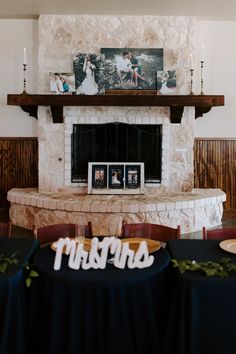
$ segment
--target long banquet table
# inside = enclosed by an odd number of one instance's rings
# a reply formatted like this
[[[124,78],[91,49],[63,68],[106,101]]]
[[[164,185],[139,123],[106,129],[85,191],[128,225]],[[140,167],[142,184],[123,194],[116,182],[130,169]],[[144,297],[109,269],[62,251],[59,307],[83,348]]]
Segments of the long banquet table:
[[[151,267],[143,269],[119,269],[110,264],[103,270],[73,270],[67,267],[68,256],[63,255],[62,266],[59,271],[53,271],[55,252],[48,246],[40,250],[36,256],[35,263],[40,274],[39,278],[34,281],[30,290],[31,295],[29,304],[30,324],[30,353],[65,354],[126,354],[161,354],[161,341],[163,330],[162,316],[164,297],[164,274],[169,262],[169,256],[166,250],[161,249],[154,253],[155,260]]]
[[[0,274],[0,354],[26,354],[27,350],[27,319],[26,315],[27,311],[27,290],[23,273],[23,269],[26,263],[39,248],[39,244],[37,240],[33,240],[25,238],[0,238],[0,254],[7,258],[12,256],[18,260],[17,264],[10,265],[5,273]]]
[[[175,268],[170,270],[169,293],[170,308],[169,309],[169,317],[166,327],[165,349],[164,352],[170,354],[236,354],[235,328],[236,312],[236,274],[232,274],[225,277],[208,277],[202,273],[194,271],[188,271],[181,275],[178,269]],[[220,240],[173,240],[168,242],[167,247],[171,257],[180,260],[188,259],[198,261],[218,261],[223,258],[229,258],[236,263],[236,255],[226,252],[219,247]]]

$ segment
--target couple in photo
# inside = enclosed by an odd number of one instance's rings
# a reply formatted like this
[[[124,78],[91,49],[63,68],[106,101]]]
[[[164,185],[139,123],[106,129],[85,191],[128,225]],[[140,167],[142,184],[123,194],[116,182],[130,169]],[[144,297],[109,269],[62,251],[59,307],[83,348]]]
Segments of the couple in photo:
[[[54,73],[54,82],[52,82],[51,87],[51,91],[53,91],[59,94],[67,92],[72,92],[73,90],[73,89],[65,78],[64,76],[63,76],[59,73]]]
[[[137,87],[139,86],[139,80],[143,81],[147,84],[147,80],[141,75],[141,66],[137,57],[136,58],[132,52],[124,51],[120,57],[117,57],[116,63],[117,71],[121,84],[122,86],[126,80],[126,82],[127,83],[128,82],[134,86]]]

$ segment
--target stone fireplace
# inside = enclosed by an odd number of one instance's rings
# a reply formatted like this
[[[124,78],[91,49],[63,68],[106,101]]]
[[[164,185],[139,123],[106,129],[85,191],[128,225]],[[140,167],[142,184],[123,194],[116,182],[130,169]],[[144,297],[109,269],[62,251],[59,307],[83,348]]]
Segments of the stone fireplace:
[[[159,223],[173,227],[181,224],[182,233],[197,231],[203,227],[215,226],[221,224],[222,203],[225,199],[225,194],[218,190],[201,191],[193,189],[193,155],[195,116],[193,107],[185,107],[181,124],[171,124],[170,119],[170,109],[165,107],[64,107],[64,124],[53,124],[51,113],[47,107],[39,106],[38,113],[39,166],[39,190],[11,190],[8,194],[8,198],[11,202],[11,216],[13,223],[30,229],[33,225],[40,226],[52,223],[65,222],[85,223],[91,220],[93,224],[94,234],[107,235],[116,235],[120,233],[123,218],[130,222],[148,222]],[[49,72],[71,72],[73,52],[98,53],[102,47],[117,47],[164,48],[164,65],[166,70],[176,70],[177,82],[177,94],[185,94],[189,92],[189,77],[190,53],[194,52],[194,19],[187,17],[83,16],[39,16],[39,93],[49,93]],[[74,124],[93,124],[120,123],[136,125],[160,125],[162,137],[161,152],[161,179],[145,185],[145,194],[140,196],[94,195],[87,195],[87,183],[72,181],[71,139]]]

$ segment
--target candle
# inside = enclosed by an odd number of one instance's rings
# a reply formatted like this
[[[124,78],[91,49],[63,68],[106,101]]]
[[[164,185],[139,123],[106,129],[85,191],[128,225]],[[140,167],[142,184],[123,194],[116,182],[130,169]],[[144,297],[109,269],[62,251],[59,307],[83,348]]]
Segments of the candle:
[[[202,46],[202,57],[201,61],[204,61],[205,57],[205,47],[203,43]]]
[[[26,64],[26,48],[24,48],[24,59],[23,64],[27,65]]]
[[[190,64],[192,70],[193,68],[193,55],[191,52],[190,57]]]

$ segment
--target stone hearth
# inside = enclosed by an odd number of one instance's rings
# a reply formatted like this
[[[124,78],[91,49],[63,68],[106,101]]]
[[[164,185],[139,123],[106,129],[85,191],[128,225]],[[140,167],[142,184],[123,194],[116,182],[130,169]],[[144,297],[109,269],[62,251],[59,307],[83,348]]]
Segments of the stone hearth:
[[[128,223],[143,222],[157,223],[173,227],[181,226],[181,234],[198,231],[204,226],[208,228],[220,225],[223,211],[222,203],[225,201],[225,193],[217,189],[210,189],[206,190],[196,189],[188,193],[168,193],[160,195],[154,194],[129,196],[123,195],[122,198],[118,195],[91,195],[71,193],[40,193],[35,189],[12,189],[8,194],[8,199],[11,203],[10,215],[13,223],[21,227],[31,229],[34,225],[37,227],[55,223],[73,223],[84,224],[90,221],[92,222],[94,235],[120,235],[122,220],[126,220]]]

